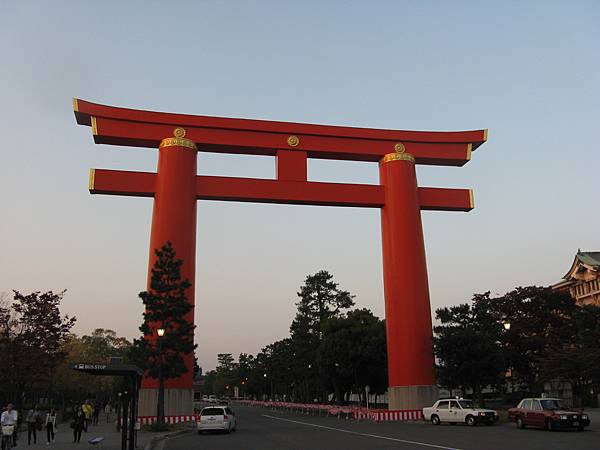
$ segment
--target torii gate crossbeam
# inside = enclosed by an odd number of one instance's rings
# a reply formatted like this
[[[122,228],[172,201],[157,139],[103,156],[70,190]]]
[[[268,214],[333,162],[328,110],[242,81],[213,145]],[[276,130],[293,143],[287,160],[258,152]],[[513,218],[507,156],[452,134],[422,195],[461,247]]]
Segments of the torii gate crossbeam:
[[[77,124],[91,126],[95,143],[115,145],[159,148],[158,171],[154,173],[90,169],[90,193],[146,197],[154,197],[148,276],[148,285],[154,260],[154,250],[170,240],[183,263],[181,276],[193,282],[186,295],[194,305],[196,214],[196,200],[212,200],[380,208],[381,212],[390,409],[416,409],[435,401],[437,392],[433,366],[431,315],[420,210],[469,211],[473,208],[472,190],[417,187],[415,164],[462,166],[471,159],[471,152],[487,140],[487,130],[456,132],[432,132],[385,130],[174,114],[111,107],[74,99],[73,103]],[[276,179],[262,179],[204,176],[197,176],[197,151],[274,156],[276,160]],[[315,158],[379,162],[380,185],[311,182],[307,180],[307,158]],[[187,359],[188,373],[167,383],[167,414],[188,414],[191,409],[193,355]],[[141,395],[140,415],[153,414],[156,380],[145,378]],[[187,319],[193,321],[193,312]]]

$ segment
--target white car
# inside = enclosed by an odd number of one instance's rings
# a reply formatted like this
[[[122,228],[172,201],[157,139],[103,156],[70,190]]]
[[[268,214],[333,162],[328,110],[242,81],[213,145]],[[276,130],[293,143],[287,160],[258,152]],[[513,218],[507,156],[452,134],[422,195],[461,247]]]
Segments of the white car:
[[[493,425],[498,419],[498,414],[495,410],[475,408],[471,400],[459,399],[443,399],[438,401],[431,407],[423,408],[423,415],[426,420],[430,420],[434,425],[438,425],[442,422],[448,422],[453,424],[458,423],[465,423],[470,426],[474,426],[478,423],[484,423],[487,425]]]
[[[197,423],[198,435],[205,431],[214,430],[218,430],[228,432],[235,431],[237,424],[236,416],[228,406],[210,406],[202,409],[200,413],[200,419]]]

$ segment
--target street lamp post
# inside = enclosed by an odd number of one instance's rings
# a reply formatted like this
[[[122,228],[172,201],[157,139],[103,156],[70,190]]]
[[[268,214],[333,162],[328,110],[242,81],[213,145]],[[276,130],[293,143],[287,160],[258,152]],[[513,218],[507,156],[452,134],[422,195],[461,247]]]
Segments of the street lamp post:
[[[511,362],[509,358],[508,361],[509,369],[508,367],[509,379],[509,385],[511,393],[511,395],[514,394],[513,374],[512,371]],[[503,322],[503,326],[506,333],[510,330],[511,326],[511,322]],[[506,347],[508,347],[508,343],[507,341]]]
[[[157,337],[158,367],[158,374],[159,384],[158,391],[157,414],[157,422],[158,426],[164,426],[165,422],[164,399],[164,383],[163,366],[162,343],[162,339],[165,333],[165,328],[158,328],[157,331],[158,339]]]

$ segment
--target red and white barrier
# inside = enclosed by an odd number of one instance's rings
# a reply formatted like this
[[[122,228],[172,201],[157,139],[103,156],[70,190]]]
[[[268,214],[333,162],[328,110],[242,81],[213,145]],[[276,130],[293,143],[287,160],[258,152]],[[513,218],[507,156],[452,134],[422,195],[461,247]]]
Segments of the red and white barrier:
[[[170,424],[175,424],[189,422],[198,422],[198,416],[194,415],[176,415],[174,416],[165,416],[165,423]],[[157,416],[138,416],[137,421],[142,425],[149,425],[157,422]],[[122,424],[122,419],[120,416],[117,420]]]
[[[252,406],[275,409],[280,409],[305,414],[322,414],[334,416],[341,418],[360,420],[366,419],[378,422],[387,421],[416,421],[423,420],[422,410],[391,410],[369,409],[362,407],[348,407],[332,405],[318,404],[310,404],[283,402],[275,402],[247,400],[238,402]]]
[[[422,410],[375,410],[371,412],[374,420],[378,422],[383,421],[412,421],[423,420]]]

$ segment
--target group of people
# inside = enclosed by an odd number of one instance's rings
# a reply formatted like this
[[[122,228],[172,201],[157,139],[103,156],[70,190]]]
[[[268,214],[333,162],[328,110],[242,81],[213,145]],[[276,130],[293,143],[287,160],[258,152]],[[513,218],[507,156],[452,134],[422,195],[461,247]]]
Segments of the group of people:
[[[25,422],[27,427],[28,441],[28,445],[37,444],[38,432],[46,429],[47,444],[50,445],[55,439],[55,435],[57,426],[56,413],[54,408],[44,414],[36,404],[32,409],[28,411],[25,417]],[[98,402],[92,403],[87,400],[73,408],[73,416],[70,426],[73,430],[73,442],[78,443],[81,439],[82,432],[87,432],[90,425],[97,425],[99,422],[99,417],[102,410],[102,405]],[[4,409],[0,417],[0,421],[2,429],[1,438],[1,449],[5,450],[9,442],[11,447],[17,446],[17,431],[19,419],[19,415],[13,404],[9,403]],[[107,423],[109,422],[112,408],[109,402],[104,407]]]
[[[84,431],[87,432],[89,425],[98,425],[100,413],[102,408],[100,402],[96,402],[92,405],[91,401],[87,400],[81,404],[76,406],[74,409],[73,419],[71,423],[71,427],[73,430],[73,442],[76,443],[80,442],[81,436]],[[110,403],[106,403],[104,409],[108,423],[112,409]]]
[[[52,409],[44,415],[39,409],[36,404],[27,414],[25,420],[27,425],[28,437],[28,445],[31,445],[33,437],[33,443],[37,444],[37,432],[46,427],[47,444],[54,443],[56,426],[56,411]],[[13,448],[17,445],[17,439],[18,413],[13,404],[9,403],[0,416],[0,421],[2,428],[2,450],[6,448],[9,442]]]

